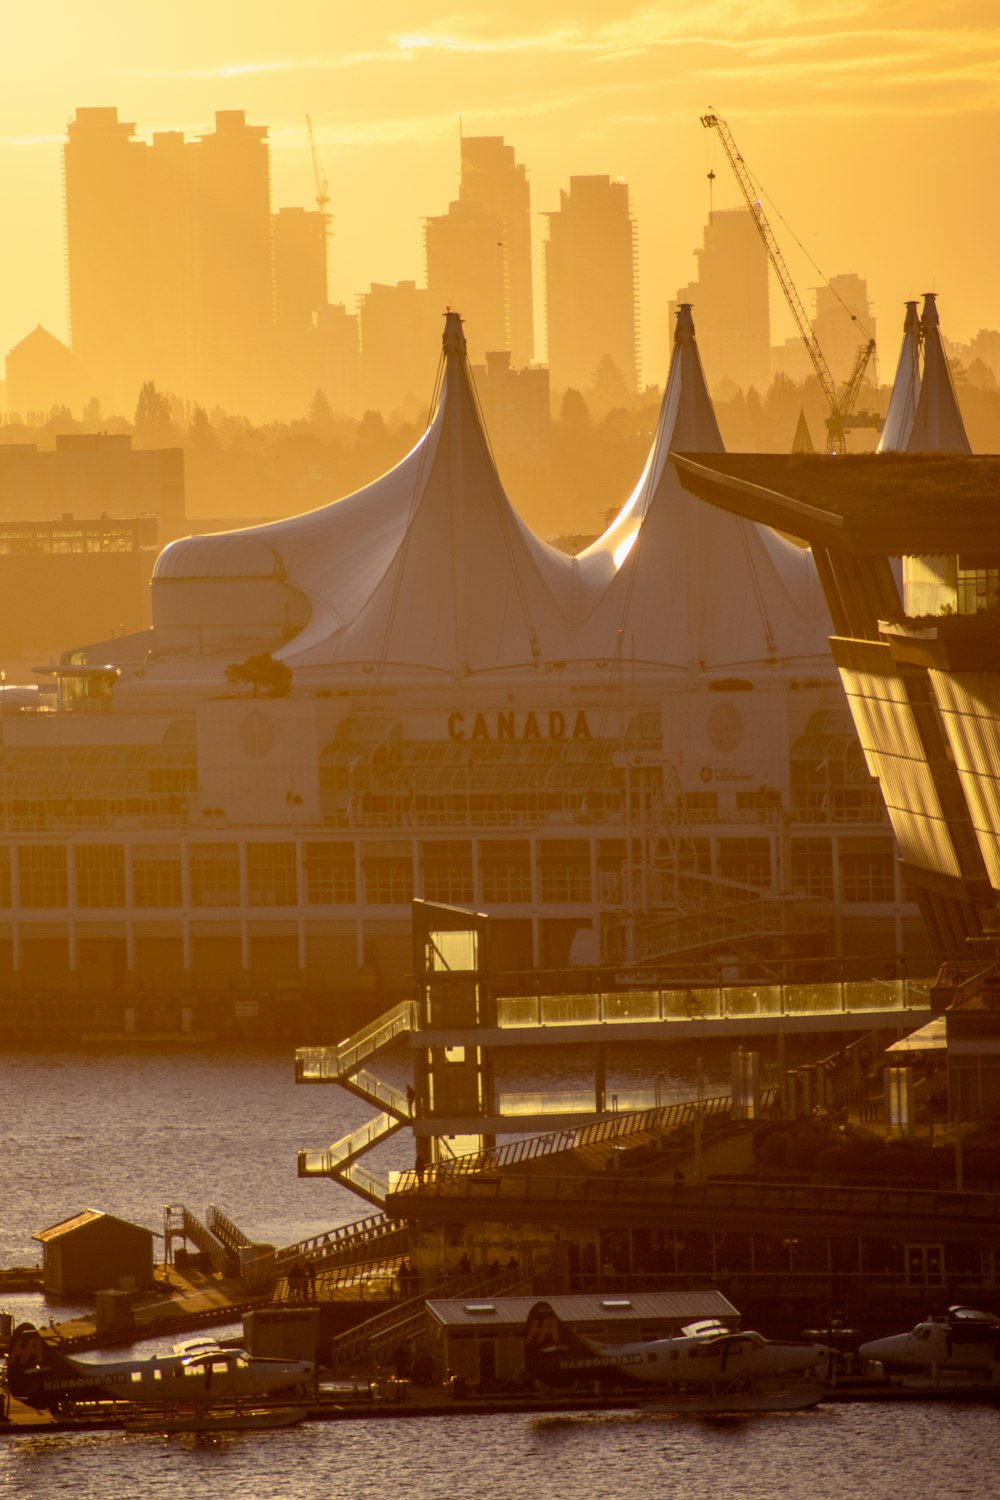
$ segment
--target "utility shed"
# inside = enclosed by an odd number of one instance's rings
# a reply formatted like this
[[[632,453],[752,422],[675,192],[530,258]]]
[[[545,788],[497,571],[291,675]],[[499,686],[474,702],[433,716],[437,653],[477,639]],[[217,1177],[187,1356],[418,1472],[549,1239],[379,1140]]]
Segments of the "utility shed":
[[[97,1210],[87,1209],[64,1221],[35,1233],[32,1237],[43,1246],[43,1285],[46,1293],[63,1296],[113,1289],[129,1291],[148,1288],[153,1282],[153,1231]]]
[[[433,1338],[435,1363],[485,1390],[520,1381],[525,1373],[524,1330],[530,1310],[540,1299],[536,1296],[431,1299],[425,1303]],[[716,1289],[698,1291],[558,1295],[544,1298],[562,1322],[583,1336],[610,1344],[676,1336],[687,1324],[714,1318],[736,1332],[741,1317],[731,1302]]]

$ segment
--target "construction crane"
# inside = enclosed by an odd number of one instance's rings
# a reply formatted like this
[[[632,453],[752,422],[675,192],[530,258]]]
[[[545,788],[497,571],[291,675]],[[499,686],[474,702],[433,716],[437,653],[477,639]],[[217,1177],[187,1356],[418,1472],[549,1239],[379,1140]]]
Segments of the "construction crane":
[[[327,179],[322,176],[318,160],[311,118],[307,113],[306,120],[316,191],[316,203],[319,213],[324,217],[324,230],[329,222],[328,206],[329,200]]]
[[[762,205],[753,181],[726,122],[715,113],[700,117],[703,127],[716,130],[753,219],[829,406],[829,414],[826,420],[828,453],[844,451],[847,430],[853,427],[881,427],[881,419],[873,413],[854,413],[853,409],[875,348],[875,341],[870,339],[860,347],[852,374],[839,393]]]

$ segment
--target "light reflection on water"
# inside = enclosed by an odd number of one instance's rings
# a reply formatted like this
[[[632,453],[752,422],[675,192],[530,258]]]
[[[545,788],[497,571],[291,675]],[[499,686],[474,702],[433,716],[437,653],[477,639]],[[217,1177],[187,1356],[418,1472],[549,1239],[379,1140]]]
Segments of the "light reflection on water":
[[[994,1408],[926,1406],[850,1406],[724,1420],[623,1413],[558,1417],[480,1416],[312,1424],[284,1432],[160,1438],[100,1434],[13,1439],[0,1449],[0,1487],[13,1495],[47,1500],[63,1492],[88,1500],[110,1496],[184,1498],[200,1492],[223,1500],[433,1500],[643,1500],[654,1495],[689,1500],[887,1500],[898,1495],[920,1500],[987,1500],[998,1493],[992,1443],[996,1419]]]
[[[310,1424],[285,1432],[159,1438],[108,1433],[0,1438],[0,1494],[39,1500],[209,1496],[225,1500],[588,1500],[880,1500],[909,1494],[915,1500],[985,1500],[1000,1493],[993,1458],[997,1412],[982,1407],[856,1405],[725,1421],[623,1413],[554,1418],[501,1415]],[[296,1150],[328,1144],[374,1112],[336,1087],[296,1087],[290,1048],[215,1048],[199,1053],[176,1049],[95,1049],[74,1054],[26,1053],[0,1057],[0,1097],[5,1101],[0,1266],[39,1262],[31,1232],[93,1206],[160,1230],[162,1203],[182,1201],[197,1212],[215,1201],[250,1235],[279,1245],[365,1215],[368,1207],[343,1189],[295,1177]],[[623,1048],[609,1066],[609,1086],[665,1080],[663,1098],[691,1096],[693,1058]],[[564,1063],[522,1052],[502,1062],[512,1088],[543,1088],[565,1082]],[[6,1297],[1,1306],[43,1324],[54,1311],[37,1297]],[[379,1159],[381,1167],[408,1166],[413,1148],[405,1131],[390,1142]],[[404,1053],[380,1060],[380,1073],[405,1083]],[[593,1054],[576,1049],[568,1055],[578,1079],[586,1080]],[[727,1059],[716,1056],[708,1077],[724,1087]]]

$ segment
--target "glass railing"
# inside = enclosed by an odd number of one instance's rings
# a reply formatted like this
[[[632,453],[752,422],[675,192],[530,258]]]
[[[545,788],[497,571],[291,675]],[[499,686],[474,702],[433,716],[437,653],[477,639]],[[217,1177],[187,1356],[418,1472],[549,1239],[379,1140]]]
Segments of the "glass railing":
[[[543,1114],[593,1114],[596,1109],[595,1091],[565,1091],[553,1090],[547,1091],[512,1093],[502,1093],[497,1096],[497,1108],[500,1115],[508,1117]]]
[[[726,988],[723,992],[723,1007],[725,1016],[732,1018],[739,1018],[782,1014],[782,992],[780,986],[763,986],[761,987],[740,987]]]
[[[805,1015],[838,1013],[844,1009],[843,994],[844,987],[838,983],[828,984],[794,985],[785,988],[783,1013],[789,1015]]]
[[[759,1017],[864,1014],[930,1009],[929,980],[871,980],[808,984],[737,986],[508,997],[497,999],[497,1024],[500,1029],[685,1021],[736,1021]],[[318,1049],[300,1049],[299,1058]]]
[[[539,1024],[549,1026],[584,1024],[594,1023],[602,1019],[600,1011],[601,996],[597,994],[585,993],[574,995],[558,995],[540,996],[538,1000],[539,1012]]]

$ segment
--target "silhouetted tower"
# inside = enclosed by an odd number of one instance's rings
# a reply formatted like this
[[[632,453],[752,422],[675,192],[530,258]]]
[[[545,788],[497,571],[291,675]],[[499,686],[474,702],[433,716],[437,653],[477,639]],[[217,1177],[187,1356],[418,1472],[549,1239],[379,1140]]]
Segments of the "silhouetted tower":
[[[872,314],[866,279],[855,273],[844,273],[830,277],[826,285],[817,286],[814,291],[816,310],[812,325],[817,342],[824,353],[834,380],[839,383],[847,382],[857,361],[859,346],[876,337],[876,322]]]
[[[146,145],[135,137],[135,125],[119,121],[116,107],[79,108],[69,126],[63,153],[71,346],[82,371],[84,388],[99,396],[105,407],[131,416],[142,379],[148,378],[149,230],[147,210]]]
[[[190,150],[181,131],[155,132],[147,158],[149,218],[149,282],[151,291],[144,379],[153,379],[160,388],[185,396],[193,393],[196,373],[195,358],[196,343],[194,293],[195,275],[193,209],[190,167]]]
[[[697,307],[699,348],[710,388],[716,392],[727,378],[745,391],[753,386],[763,397],[770,384],[770,343],[768,256],[752,215],[745,208],[713,211],[704,230],[702,247],[695,252],[698,266],[698,280],[678,290],[676,305],[692,303]]]
[[[426,418],[428,393],[433,389],[440,344],[441,311],[431,299],[429,292],[412,281],[401,281],[394,284],[374,284],[359,299],[363,400],[365,408],[373,408],[387,415],[396,410]]]
[[[199,389],[232,411],[258,416],[270,347],[272,306],[270,179],[266,126],[247,126],[243,110],[217,111],[215,131],[191,143],[195,270],[195,306],[198,334]]]
[[[571,176],[569,190],[560,193],[560,209],[549,213],[549,237],[545,245],[546,312],[550,382],[554,398],[571,386],[585,391],[593,384],[601,363],[610,358],[630,394],[638,387],[635,226],[630,211],[627,184],[602,176]]]
[[[509,347],[513,368],[524,368],[534,356],[530,191],[525,167],[515,161],[513,147],[505,144],[502,136],[462,137],[460,201],[480,203],[486,212],[501,221],[501,245],[504,276],[508,342],[500,347]]]
[[[459,200],[450,204],[447,215],[428,218],[425,222],[426,280],[430,300],[439,313],[451,306],[469,323],[471,350],[478,359],[488,351],[508,348],[507,306],[502,220],[476,202]]]
[[[297,207],[285,207],[272,217],[274,281],[274,310],[275,324],[279,331],[314,326],[318,312],[327,303],[327,215]]]

